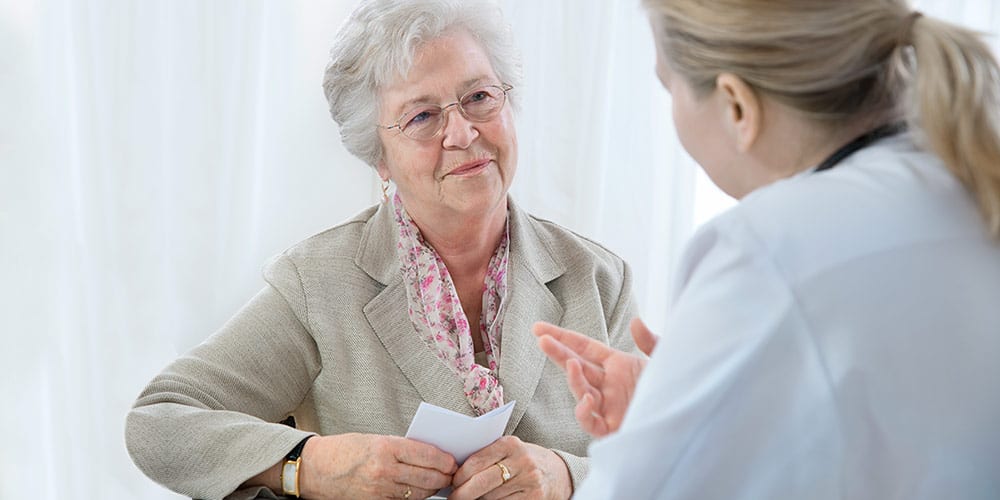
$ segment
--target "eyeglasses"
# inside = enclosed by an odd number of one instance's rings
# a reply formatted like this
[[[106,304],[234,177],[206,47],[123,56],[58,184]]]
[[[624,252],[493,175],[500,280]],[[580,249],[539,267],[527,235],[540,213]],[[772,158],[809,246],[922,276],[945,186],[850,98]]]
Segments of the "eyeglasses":
[[[397,129],[404,135],[412,139],[420,141],[432,139],[440,134],[446,122],[445,116],[448,109],[456,106],[459,111],[467,120],[475,122],[485,122],[494,118],[502,108],[505,103],[508,93],[513,87],[507,84],[483,86],[472,90],[465,94],[457,101],[442,107],[430,104],[422,104],[404,113],[394,125],[389,126],[377,125],[377,127],[387,129]]]

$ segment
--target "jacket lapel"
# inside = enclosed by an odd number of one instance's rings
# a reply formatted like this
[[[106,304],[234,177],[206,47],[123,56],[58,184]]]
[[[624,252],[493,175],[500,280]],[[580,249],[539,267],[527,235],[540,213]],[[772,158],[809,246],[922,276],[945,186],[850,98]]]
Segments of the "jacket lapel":
[[[559,325],[563,312],[563,308],[547,286],[548,282],[563,274],[565,270],[542,243],[543,236],[535,221],[521,211],[508,199],[510,214],[511,254],[509,261],[508,289],[503,320],[499,377],[504,389],[504,400],[517,401],[505,432],[510,435],[517,426],[529,405],[547,361],[530,330],[532,324],[541,320]]]
[[[499,378],[504,388],[504,400],[517,401],[505,431],[508,435],[516,428],[529,404],[541,377],[546,360],[529,328],[535,321],[545,321],[559,325],[563,312],[562,306],[546,285],[566,271],[543,243],[544,230],[508,198],[510,214],[511,256],[509,260],[507,296],[504,301]],[[355,260],[356,264],[386,287],[363,308],[364,315],[393,360],[425,401],[467,415],[474,415],[459,380],[418,336],[408,316],[406,293],[396,251],[398,236],[391,208],[383,203],[366,225]]]
[[[406,293],[396,251],[398,236],[391,208],[383,203],[364,229],[355,262],[373,278],[386,287],[363,308],[364,314],[372,328],[393,360],[420,395],[423,401],[467,415],[475,415],[464,395],[464,390],[458,379],[423,341],[416,332],[409,318]]]

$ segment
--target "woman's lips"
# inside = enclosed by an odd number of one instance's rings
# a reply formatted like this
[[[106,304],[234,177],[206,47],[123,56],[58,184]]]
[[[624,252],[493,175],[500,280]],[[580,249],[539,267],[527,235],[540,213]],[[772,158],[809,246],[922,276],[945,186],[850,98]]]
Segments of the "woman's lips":
[[[449,175],[459,175],[457,176],[473,175],[483,170],[492,161],[489,159],[483,159],[462,164],[450,172]]]

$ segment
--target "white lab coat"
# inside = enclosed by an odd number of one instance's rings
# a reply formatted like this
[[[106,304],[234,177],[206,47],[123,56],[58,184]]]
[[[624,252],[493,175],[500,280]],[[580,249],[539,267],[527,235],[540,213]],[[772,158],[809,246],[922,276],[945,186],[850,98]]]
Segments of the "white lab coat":
[[[856,153],[828,172],[804,173],[757,190],[700,230],[687,247],[673,288],[671,316],[618,432],[591,444],[591,475],[577,490],[578,499],[877,499],[1000,498],[1000,244],[990,238],[970,196],[935,157],[916,149],[907,134],[882,140]]]

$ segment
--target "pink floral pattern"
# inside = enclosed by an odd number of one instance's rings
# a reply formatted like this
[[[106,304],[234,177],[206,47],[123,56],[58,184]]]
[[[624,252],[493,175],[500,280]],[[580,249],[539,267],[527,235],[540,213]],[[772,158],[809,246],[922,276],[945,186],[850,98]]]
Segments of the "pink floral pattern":
[[[445,365],[462,380],[466,397],[478,416],[503,405],[503,389],[498,380],[502,318],[500,311],[506,295],[509,235],[506,225],[503,237],[490,261],[484,281],[482,314],[478,321],[479,333],[482,337],[488,368],[476,363],[470,324],[462,308],[456,289],[444,262],[435,250],[426,243],[404,208],[398,194],[392,198],[400,237],[397,248],[406,287],[409,316],[417,332]]]

